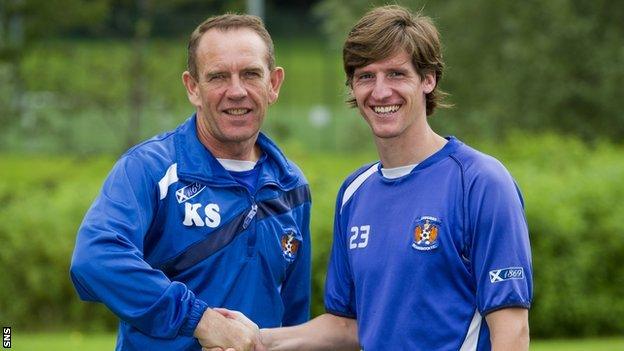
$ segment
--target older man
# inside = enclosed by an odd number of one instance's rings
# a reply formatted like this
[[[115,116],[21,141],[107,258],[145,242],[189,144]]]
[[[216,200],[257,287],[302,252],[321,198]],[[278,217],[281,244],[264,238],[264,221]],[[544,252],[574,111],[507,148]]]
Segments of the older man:
[[[273,42],[258,17],[243,15],[223,15],[210,18],[198,26],[192,34],[188,47],[188,69],[182,76],[188,97],[197,112],[175,130],[157,136],[130,149],[116,163],[79,229],[70,275],[81,299],[102,302],[121,319],[116,350],[199,350],[203,347],[229,347],[239,350],[250,350],[258,341],[257,329],[253,323],[244,324],[224,317],[211,307],[225,307],[242,311],[261,327],[274,327],[301,324],[309,318],[310,285],[309,188],[301,172],[268,137],[259,132],[268,107],[277,100],[284,77],[283,69],[275,66]]]

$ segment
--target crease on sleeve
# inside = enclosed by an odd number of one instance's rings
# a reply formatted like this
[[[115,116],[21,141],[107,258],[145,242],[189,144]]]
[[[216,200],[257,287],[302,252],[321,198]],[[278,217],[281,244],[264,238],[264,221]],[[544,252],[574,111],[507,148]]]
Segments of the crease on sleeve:
[[[208,306],[205,302],[199,299],[195,299],[194,303],[188,316],[186,320],[180,330],[178,334],[185,336],[192,336],[204,312],[207,310]]]

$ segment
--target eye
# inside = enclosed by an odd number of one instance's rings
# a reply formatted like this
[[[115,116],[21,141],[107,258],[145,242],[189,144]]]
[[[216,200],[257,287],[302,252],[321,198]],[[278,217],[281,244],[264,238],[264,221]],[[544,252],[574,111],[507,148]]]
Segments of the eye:
[[[210,82],[214,82],[223,80],[226,78],[225,74],[221,73],[215,73],[213,74],[209,74],[207,78],[209,79],[206,79]]]
[[[367,80],[372,79],[374,77],[373,74],[369,73],[360,73],[362,74],[358,74],[356,78],[357,78],[358,81]]]
[[[245,71],[243,74],[245,78],[250,79],[260,78],[261,76],[260,72],[256,71]]]
[[[392,78],[403,77],[405,74],[403,72],[397,71],[393,71],[388,74],[388,77]]]

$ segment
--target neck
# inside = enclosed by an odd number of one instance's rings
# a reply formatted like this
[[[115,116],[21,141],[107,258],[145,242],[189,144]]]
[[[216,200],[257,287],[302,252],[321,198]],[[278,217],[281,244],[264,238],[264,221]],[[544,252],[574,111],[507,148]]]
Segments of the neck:
[[[426,124],[426,128],[421,128],[412,133],[406,133],[393,138],[374,138],[380,158],[384,168],[394,168],[419,163],[441,149],[447,143],[446,139],[437,134]]]

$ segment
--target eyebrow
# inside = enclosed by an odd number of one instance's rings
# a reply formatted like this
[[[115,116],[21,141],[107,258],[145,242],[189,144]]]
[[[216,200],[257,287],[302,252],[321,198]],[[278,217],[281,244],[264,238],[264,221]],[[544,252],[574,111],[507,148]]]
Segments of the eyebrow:
[[[211,78],[215,77],[219,75],[224,75],[228,76],[229,74],[229,72],[223,71],[208,71],[210,72],[206,72],[205,75],[206,78]]]
[[[220,75],[230,76],[230,72],[225,70],[213,70],[215,71],[210,71],[205,73],[205,77],[207,78],[211,78]],[[250,67],[245,67],[241,69],[241,72],[253,72],[258,73],[262,75],[264,72],[263,68],[258,66],[248,66]]]
[[[354,76],[357,75],[368,74],[372,74],[372,71],[367,69],[366,69],[359,68],[354,70]]]
[[[403,67],[396,66],[392,66],[384,70],[384,72],[399,72],[405,74],[409,73],[409,69],[407,69]],[[374,74],[372,70],[360,68],[358,68],[354,70],[354,76],[358,75],[367,74]]]

